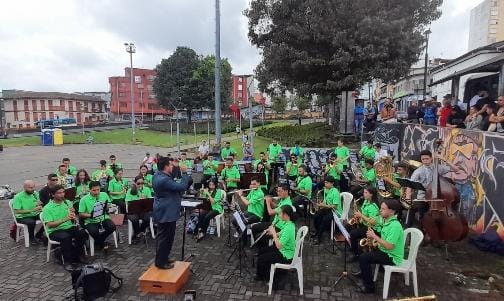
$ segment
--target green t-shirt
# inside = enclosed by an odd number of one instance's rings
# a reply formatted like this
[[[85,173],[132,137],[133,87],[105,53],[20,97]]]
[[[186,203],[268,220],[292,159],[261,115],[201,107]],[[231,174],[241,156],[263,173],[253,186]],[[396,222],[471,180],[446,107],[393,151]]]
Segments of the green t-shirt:
[[[144,187],[146,187],[150,189],[152,194],[153,190],[153,184],[152,186],[153,175],[151,174],[147,174],[143,177],[144,179]]]
[[[77,171],[78,171],[76,167],[72,165],[69,165],[67,169],[67,173],[70,175],[75,176],[77,175]],[[59,173],[59,169],[56,169],[55,173],[58,175]]]
[[[137,193],[136,195],[132,195],[131,192],[131,188],[129,189],[128,190],[125,197],[125,201],[128,202],[133,202],[141,199],[145,199],[152,198],[152,194],[150,189],[148,187],[144,186],[143,185],[142,189],[137,189]]]
[[[122,192],[124,188],[128,189],[128,181],[124,179],[121,179],[121,181],[119,181],[115,178],[109,182],[108,187],[109,194],[111,199],[114,200],[124,199],[126,194],[125,192],[120,194],[110,194],[112,192]]]
[[[204,160],[203,163],[204,171],[203,169],[203,174],[212,176],[216,174],[216,171],[219,165],[219,162],[215,160],[211,161],[207,160]]]
[[[380,229],[380,223],[379,212],[379,208],[377,204],[369,201],[368,200],[364,200],[363,204],[361,207],[361,214],[368,218],[372,218],[376,220],[376,222],[373,228],[373,229],[378,230]],[[368,223],[362,219],[362,223],[367,227]]]
[[[298,146],[293,146],[295,147],[291,147],[290,151],[290,155],[296,155],[298,159],[298,160],[302,160],[304,155],[304,149],[302,147]]]
[[[240,180],[240,173],[237,167],[236,166],[232,166],[231,168],[226,167],[221,171],[221,175],[226,184],[226,187],[229,188],[237,188],[238,186],[238,182],[229,182],[226,180],[232,179],[236,179]]]
[[[339,146],[335,148],[334,152],[339,160],[340,159],[347,158],[344,160],[339,162],[342,163],[344,167],[347,167],[349,165],[348,162],[348,158],[350,154],[349,148],[345,146],[339,147]]]
[[[263,207],[265,206],[264,201],[264,194],[262,190],[258,188],[258,189],[251,190],[248,194],[246,198],[249,202],[248,208],[247,209],[248,213],[254,214],[255,215],[261,220],[262,220],[264,213],[265,208]]]
[[[121,169],[123,168],[122,163],[116,162],[115,165],[116,169]],[[107,169],[110,169],[112,172],[112,164],[107,164]]]
[[[329,189],[324,188],[324,203],[327,205],[334,205],[336,211],[341,218],[342,208],[340,193],[335,187],[333,187]]]
[[[88,194],[82,198],[79,203],[79,213],[85,213],[92,214],[94,208],[96,203],[101,203],[105,204],[111,201],[108,195],[104,192],[100,192],[97,198],[90,194]],[[100,216],[94,218],[92,217],[84,219],[85,225],[92,223],[99,223],[105,220],[110,219],[106,211],[104,214]]]
[[[310,176],[305,176],[303,177],[298,177],[297,182],[297,188],[300,190],[304,190],[308,191],[306,195],[307,199],[311,199],[312,191],[312,180]]]
[[[286,223],[286,222],[281,220],[280,217],[281,207],[285,205],[289,205],[291,206],[293,205],[291,200],[290,197],[287,197],[287,198],[280,200],[276,208],[275,209],[275,215],[272,224],[273,225],[280,230],[282,230]]]
[[[281,245],[280,253],[282,254],[285,259],[290,260],[294,257],[294,255],[296,244],[296,235],[295,224],[291,221],[286,221],[282,229],[279,234],[279,241]]]
[[[261,185],[262,188],[266,188],[269,180],[269,171],[267,167],[266,169],[266,165],[270,166],[271,162],[272,161],[268,160],[265,162],[262,163],[265,165],[264,171],[266,182],[266,184],[265,185]],[[261,163],[261,160],[258,159],[258,160],[253,161],[253,167],[256,172],[257,172],[258,164]]]
[[[282,148],[280,144],[276,144],[276,146],[272,144],[270,144],[268,148],[268,156],[269,160],[271,160],[275,161],[277,158],[282,152]]]
[[[223,213],[223,209],[222,204],[224,194],[223,190],[219,189],[216,189],[215,194],[215,196],[213,196],[214,202],[211,206],[212,210],[214,210],[221,214]],[[210,195],[210,192],[209,193]]]
[[[376,174],[374,168],[370,168],[370,169],[363,168],[362,171],[362,175],[363,179],[367,180],[371,186],[376,187]]]
[[[78,199],[82,197],[88,193],[89,193],[90,188],[89,187],[90,182],[86,183],[82,183],[76,186],[76,199]]]
[[[70,201],[66,200],[60,203],[56,203],[51,199],[44,207],[42,211],[42,217],[46,225],[47,230],[48,234],[50,234],[58,230],[65,230],[74,227],[74,224],[72,220],[65,221],[56,227],[50,228],[52,227],[47,227],[47,223],[56,221],[61,220],[67,217],[69,213],[69,210],[74,207]]]
[[[286,166],[286,170],[289,170],[288,176],[295,177],[297,177],[299,174],[298,170],[299,164],[294,164],[290,161],[288,161]]]
[[[31,194],[27,194],[24,190],[15,195],[13,200],[12,207],[15,210],[32,210],[36,207],[39,200],[39,195],[37,191],[35,191]],[[16,219],[21,219],[27,217],[31,217],[36,216],[40,213],[36,211],[32,211],[32,212],[20,214],[15,214]]]
[[[401,196],[401,190],[400,186],[399,188],[394,187],[393,190],[394,196],[399,197]],[[399,175],[397,173],[393,173],[392,176],[392,180],[397,183],[397,178],[399,178]]]
[[[342,163],[335,163],[332,167],[330,164],[326,165],[325,170],[328,176],[332,176],[335,180],[340,180],[341,176],[341,173],[344,168]]]
[[[108,179],[113,177],[114,176],[113,172],[109,169],[98,169],[93,172],[91,178],[94,181],[99,181],[100,183],[100,188],[102,191],[106,191],[108,187]]]
[[[362,157],[362,159],[369,159],[374,161],[376,152],[374,147],[369,147],[366,145],[361,148],[360,152],[359,152]]]
[[[191,160],[185,159],[187,160],[179,161],[179,166],[184,166],[188,168],[186,169],[190,169],[189,170],[193,168],[193,162]]]
[[[383,252],[387,254],[392,260],[395,265],[398,265],[402,263],[404,256],[404,232],[402,227],[396,216],[394,215],[384,222],[380,233],[381,239],[389,243],[394,245],[393,249],[388,250],[381,245],[380,244],[378,248]]]
[[[74,186],[74,176],[68,173],[62,174],[59,173],[59,171],[55,173],[58,179],[58,183],[56,184],[62,185],[65,189],[70,188]]]
[[[232,147],[228,148],[222,148],[221,151],[221,156],[222,160],[225,160],[226,158],[231,156],[232,154],[236,155],[237,154],[235,149]]]

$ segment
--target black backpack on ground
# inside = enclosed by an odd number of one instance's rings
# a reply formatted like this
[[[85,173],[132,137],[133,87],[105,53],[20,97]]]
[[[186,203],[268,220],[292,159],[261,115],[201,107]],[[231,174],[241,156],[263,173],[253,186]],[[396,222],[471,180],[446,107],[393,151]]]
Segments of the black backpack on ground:
[[[104,297],[107,293],[118,291],[121,287],[123,282],[122,278],[118,277],[110,270],[104,267],[100,264],[94,264],[90,265],[84,265],[79,269],[71,271],[72,277],[72,284],[74,291],[75,300],[79,300],[78,294],[79,288],[82,288],[82,300],[94,300],[100,297]],[[118,281],[118,286],[111,289],[111,283],[113,277]]]

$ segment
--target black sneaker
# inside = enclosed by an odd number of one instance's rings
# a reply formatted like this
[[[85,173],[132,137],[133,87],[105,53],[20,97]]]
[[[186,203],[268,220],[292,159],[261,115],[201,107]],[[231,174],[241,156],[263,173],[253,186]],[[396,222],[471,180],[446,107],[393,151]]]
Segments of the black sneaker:
[[[40,243],[37,239],[33,238],[30,238],[30,245],[35,246],[41,245],[40,244]]]
[[[167,265],[157,266],[157,265],[155,266],[159,269],[166,270],[174,268],[174,264],[165,264]]]

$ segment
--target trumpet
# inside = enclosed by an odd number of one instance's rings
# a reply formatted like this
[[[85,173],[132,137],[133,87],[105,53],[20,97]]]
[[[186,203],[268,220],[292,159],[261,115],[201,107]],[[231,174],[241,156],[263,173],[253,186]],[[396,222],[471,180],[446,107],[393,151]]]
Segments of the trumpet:
[[[378,246],[378,242],[374,239],[373,239],[366,237],[367,238],[362,238],[359,242],[359,246],[366,252],[370,252],[377,248]],[[368,226],[368,230],[371,230],[371,228],[372,227]]]

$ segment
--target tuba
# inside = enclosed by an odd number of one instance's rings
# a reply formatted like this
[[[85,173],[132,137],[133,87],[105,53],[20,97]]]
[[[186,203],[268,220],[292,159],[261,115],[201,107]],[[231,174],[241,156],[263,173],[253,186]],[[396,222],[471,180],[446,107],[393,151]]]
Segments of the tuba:
[[[394,171],[393,167],[392,158],[388,156],[380,158],[377,162],[374,163],[374,168],[376,173],[377,181],[381,181],[385,178],[391,179]],[[393,195],[393,191],[392,187],[383,182],[383,188],[378,190],[379,195],[384,198],[389,198]]]
[[[323,192],[324,194],[324,189],[322,189],[318,191],[316,195],[315,201],[312,201],[312,204],[310,208],[310,214],[313,215],[319,210],[319,204],[323,202],[324,201],[324,197]]]

